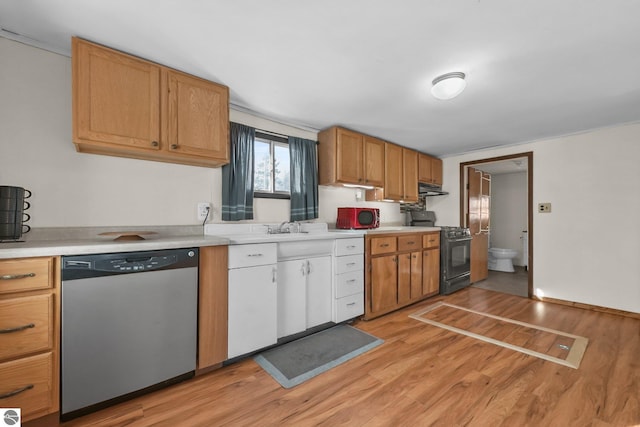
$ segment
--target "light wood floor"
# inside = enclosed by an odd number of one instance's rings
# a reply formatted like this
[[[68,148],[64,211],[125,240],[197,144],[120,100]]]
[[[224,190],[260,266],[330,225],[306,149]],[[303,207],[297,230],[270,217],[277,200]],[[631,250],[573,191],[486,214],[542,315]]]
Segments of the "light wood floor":
[[[358,322],[356,326],[385,340],[385,344],[290,390],[283,389],[251,359],[246,360],[129,402],[65,423],[64,427],[89,426],[318,426],[426,426],[430,425],[509,426],[632,426],[640,424],[640,320],[532,300],[471,287],[445,297],[437,297],[369,322]],[[408,315],[440,299],[458,305],[587,337],[589,344],[579,369],[573,369],[441,329],[409,318]]]

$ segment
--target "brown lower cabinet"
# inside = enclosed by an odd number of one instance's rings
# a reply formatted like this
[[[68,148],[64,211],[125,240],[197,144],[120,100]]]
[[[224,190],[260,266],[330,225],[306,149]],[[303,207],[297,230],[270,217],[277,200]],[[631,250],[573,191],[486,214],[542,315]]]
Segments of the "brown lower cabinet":
[[[365,319],[371,319],[432,296],[438,294],[439,288],[440,251],[439,246],[439,231],[419,233],[378,233],[366,236],[365,241]]]
[[[27,422],[59,411],[59,388],[60,274],[60,257],[38,257],[0,260],[0,408],[21,408],[22,421]]]
[[[199,253],[199,286],[198,343],[198,352],[197,369],[199,373],[209,369],[220,367],[223,361],[227,360],[228,346],[228,246],[212,246],[210,247],[201,247]]]

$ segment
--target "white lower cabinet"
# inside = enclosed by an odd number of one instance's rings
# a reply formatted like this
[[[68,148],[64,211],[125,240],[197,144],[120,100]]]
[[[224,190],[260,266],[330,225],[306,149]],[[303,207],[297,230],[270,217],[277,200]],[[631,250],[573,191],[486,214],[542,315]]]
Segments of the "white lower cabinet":
[[[277,249],[276,244],[266,244],[236,245],[229,246],[229,268],[228,277],[229,281],[228,332],[228,357],[233,358],[277,343],[277,311],[278,307],[277,296]]]
[[[278,262],[278,338],[298,333],[315,326],[331,321],[332,316],[331,297],[331,256],[327,255],[313,258],[297,259]]]
[[[307,329],[316,326],[332,321],[332,304],[331,306],[332,292],[331,286],[332,280],[331,256],[325,256],[308,260],[309,270],[307,277],[307,292],[306,299],[307,303],[306,324]]]
[[[357,237],[359,238],[337,239],[334,252],[335,266],[335,272],[333,290],[333,299],[332,318],[333,322],[338,323],[357,317],[364,313],[364,237]]]

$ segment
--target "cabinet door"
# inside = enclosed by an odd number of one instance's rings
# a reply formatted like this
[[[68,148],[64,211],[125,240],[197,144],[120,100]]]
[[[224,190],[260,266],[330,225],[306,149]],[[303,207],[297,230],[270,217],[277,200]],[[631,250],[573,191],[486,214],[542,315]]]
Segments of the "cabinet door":
[[[418,178],[419,182],[428,183],[433,183],[432,172],[432,160],[433,158],[424,154],[420,153],[418,157]]]
[[[288,261],[278,262],[277,319],[277,337],[279,338],[304,331],[306,327],[307,298],[306,293],[307,270],[308,270],[307,260],[292,260]]]
[[[431,166],[432,170],[431,173],[432,182],[437,185],[443,185],[443,169],[442,160],[437,158],[432,158],[431,162]]]
[[[160,150],[160,66],[99,46],[74,38],[72,42],[73,80],[74,89],[73,106],[73,139],[76,144],[89,141],[150,150]]]
[[[214,83],[171,70],[166,70],[168,90],[167,101],[167,121],[166,125],[168,150],[178,153],[221,160],[225,164],[229,159],[229,133],[228,88]]]
[[[398,201],[402,199],[404,195],[403,190],[403,148],[394,144],[386,143],[385,146],[385,169],[384,192],[384,198],[390,200],[394,200]]]
[[[397,290],[398,276],[397,270],[398,266],[398,260],[396,255],[377,257],[371,259],[371,308],[374,313],[380,311],[394,308],[397,304],[397,298],[398,294]]]
[[[364,162],[363,135],[346,129],[338,128],[337,131],[336,154],[336,160],[337,164],[336,177],[337,181],[342,183],[359,184],[363,184],[363,164]]]
[[[364,183],[369,186],[380,187],[384,186],[384,173],[385,151],[385,142],[376,138],[365,136],[364,139]]]
[[[410,299],[417,299],[423,296],[423,257],[421,252],[413,252],[410,254],[411,262],[410,293]]]
[[[398,278],[397,285],[398,291],[397,300],[398,304],[405,304],[411,300],[412,273],[411,268],[411,254],[409,253],[398,254]]]
[[[331,321],[332,315],[332,283],[331,256],[321,257],[308,259],[307,291],[306,296],[306,305],[307,309],[306,316],[306,329]]]
[[[228,343],[228,357],[230,358],[242,355],[277,343],[277,287],[275,277],[275,265],[264,265],[254,267],[233,269],[229,270]]]
[[[431,295],[439,293],[440,265],[440,253],[439,249],[423,250],[422,275],[422,287],[423,295]]]
[[[418,154],[416,151],[403,148],[403,200],[409,202],[418,202]]]

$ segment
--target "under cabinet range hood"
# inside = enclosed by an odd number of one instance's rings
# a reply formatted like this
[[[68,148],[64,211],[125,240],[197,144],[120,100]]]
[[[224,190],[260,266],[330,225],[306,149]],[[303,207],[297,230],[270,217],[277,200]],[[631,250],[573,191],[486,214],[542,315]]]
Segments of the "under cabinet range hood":
[[[434,184],[418,183],[418,191],[420,196],[433,196],[446,195],[450,193],[442,190],[441,186],[435,185]]]

